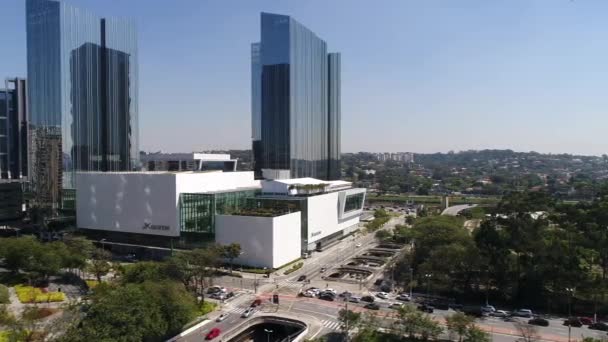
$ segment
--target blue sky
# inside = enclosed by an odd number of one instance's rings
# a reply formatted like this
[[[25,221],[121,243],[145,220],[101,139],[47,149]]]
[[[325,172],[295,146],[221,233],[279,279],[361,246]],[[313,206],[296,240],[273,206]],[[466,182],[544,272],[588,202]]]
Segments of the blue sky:
[[[250,74],[249,43],[259,40],[259,12],[264,11],[290,15],[326,40],[330,51],[342,52],[342,151],[404,151],[425,152],[493,148],[508,148],[521,151],[592,154],[608,153],[608,22],[608,0],[586,0],[435,1],[281,0],[68,0],[75,5],[88,8],[101,15],[135,17],[139,31],[140,65],[140,137],[143,150],[186,151],[219,148],[250,148]],[[12,75],[26,76],[24,0],[1,0],[0,79]]]

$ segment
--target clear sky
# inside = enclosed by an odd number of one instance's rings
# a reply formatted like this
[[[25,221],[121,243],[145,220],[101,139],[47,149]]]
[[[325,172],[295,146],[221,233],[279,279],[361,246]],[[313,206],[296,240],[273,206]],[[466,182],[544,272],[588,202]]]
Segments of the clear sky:
[[[351,0],[66,0],[75,5],[88,8],[101,15],[135,17],[139,31],[140,65],[140,136],[142,149],[181,152],[219,148],[250,148],[250,43],[259,40],[259,12],[264,11],[290,15],[327,41],[329,50],[342,52],[342,148],[344,152],[367,151],[402,151],[425,152],[493,148],[508,148],[520,151],[591,154],[608,154],[608,0],[511,0],[507,1],[425,0],[363,1]],[[26,58],[24,0],[0,0],[0,79],[9,76],[26,76]]]

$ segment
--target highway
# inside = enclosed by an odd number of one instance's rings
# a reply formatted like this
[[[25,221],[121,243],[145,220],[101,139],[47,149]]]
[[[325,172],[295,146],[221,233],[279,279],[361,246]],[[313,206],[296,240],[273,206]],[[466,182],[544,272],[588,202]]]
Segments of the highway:
[[[462,205],[458,205],[452,206],[447,208],[442,211],[441,215],[456,216],[461,211],[465,209],[473,208],[477,206],[477,204],[466,204]]]

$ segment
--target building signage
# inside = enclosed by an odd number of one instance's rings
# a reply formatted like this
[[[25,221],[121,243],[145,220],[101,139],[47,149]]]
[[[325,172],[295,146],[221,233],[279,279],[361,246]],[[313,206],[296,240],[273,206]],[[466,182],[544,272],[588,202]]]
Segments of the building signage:
[[[144,222],[144,224],[142,228],[144,230],[157,230],[166,231],[170,230],[170,227],[166,225],[153,225],[152,223],[148,222]]]
[[[314,237],[319,235],[323,232],[322,231],[319,231],[311,233],[311,237]]]

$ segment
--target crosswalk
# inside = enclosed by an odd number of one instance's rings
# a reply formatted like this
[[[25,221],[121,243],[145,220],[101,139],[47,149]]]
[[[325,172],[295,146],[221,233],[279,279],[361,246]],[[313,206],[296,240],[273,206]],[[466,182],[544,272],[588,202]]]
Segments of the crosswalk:
[[[298,289],[302,288],[302,283],[296,281],[284,279],[285,280],[281,280],[276,283],[280,287],[287,287],[291,288]]]
[[[237,307],[229,310],[227,312],[231,314],[241,314],[246,310],[249,308],[245,307]]]
[[[333,330],[340,330],[340,327],[341,323],[337,321],[329,320],[321,320],[322,325],[328,329]]]

